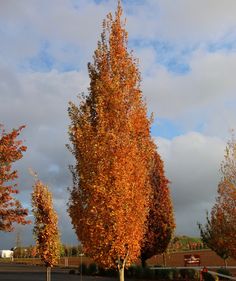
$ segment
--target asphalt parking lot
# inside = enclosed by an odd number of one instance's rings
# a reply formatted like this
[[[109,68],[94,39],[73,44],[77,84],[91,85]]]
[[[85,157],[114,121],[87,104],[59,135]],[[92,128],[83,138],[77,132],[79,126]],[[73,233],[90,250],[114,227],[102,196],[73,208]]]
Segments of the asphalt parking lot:
[[[0,280],[3,281],[45,281],[46,279],[46,270],[44,267],[38,266],[32,266],[21,264],[4,263],[0,263]],[[105,281],[103,280],[109,281],[113,281],[116,279],[110,278],[97,277],[85,276],[81,276],[77,274],[69,274],[70,269],[58,268],[54,268],[56,269],[52,269],[51,281]]]

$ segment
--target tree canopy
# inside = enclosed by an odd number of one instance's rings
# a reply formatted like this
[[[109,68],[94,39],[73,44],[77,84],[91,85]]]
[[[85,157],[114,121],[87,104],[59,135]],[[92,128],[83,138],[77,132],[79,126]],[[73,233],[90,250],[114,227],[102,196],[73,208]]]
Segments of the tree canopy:
[[[115,267],[119,269],[121,276],[126,265],[137,259],[140,253],[140,244],[145,231],[145,222],[148,211],[149,198],[151,190],[149,173],[155,146],[150,137],[150,121],[147,117],[146,106],[142,99],[142,93],[140,89],[140,76],[137,63],[132,54],[128,53],[127,44],[128,36],[123,23],[121,21],[122,9],[119,1],[115,17],[109,14],[103,24],[103,31],[97,48],[94,54],[94,62],[88,64],[88,68],[90,80],[89,94],[83,98],[79,106],[70,102],[69,111],[71,122],[69,129],[70,140],[72,144],[71,150],[77,163],[71,169],[73,176],[73,183],[68,210],[71,217],[73,226],[85,252],[101,265],[105,267]]]
[[[25,126],[22,126],[17,129],[13,129],[10,133],[6,133],[2,126],[0,124],[0,231],[12,231],[14,222],[22,224],[27,224],[31,222],[25,218],[28,214],[28,210],[22,207],[21,203],[13,196],[18,193],[17,184],[13,182],[18,178],[18,171],[12,169],[12,164],[23,157],[23,152],[25,152],[28,147],[24,146],[22,141],[17,139],[21,131]]]
[[[145,235],[143,239],[141,250],[141,258],[143,266],[145,265],[145,261],[150,258],[154,255],[164,253],[168,246],[173,234],[175,226],[173,210],[172,201],[170,195],[169,185],[169,181],[166,177],[164,171],[164,164],[159,154],[155,152],[152,165],[150,174],[151,180],[152,193],[150,198],[149,209],[149,213],[147,219],[147,229]]]
[[[236,143],[233,133],[232,138],[227,144],[225,151],[224,159],[221,164],[221,179],[218,185],[218,193],[215,204],[212,209],[210,219],[207,215],[207,223],[204,227],[199,224],[201,235],[203,242],[225,260],[230,256],[236,259],[236,244],[235,240],[236,232]]]
[[[33,231],[36,241],[37,252],[41,258],[46,267],[51,267],[57,264],[60,256],[60,242],[58,226],[58,218],[56,213],[53,208],[52,195],[50,191],[49,193],[48,187],[38,180],[37,179],[33,187],[32,200],[32,211],[35,219]]]

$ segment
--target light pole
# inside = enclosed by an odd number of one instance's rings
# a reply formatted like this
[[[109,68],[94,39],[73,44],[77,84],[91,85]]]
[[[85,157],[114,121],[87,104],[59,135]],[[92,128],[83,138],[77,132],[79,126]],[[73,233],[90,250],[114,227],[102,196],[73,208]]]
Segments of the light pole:
[[[84,253],[81,253],[79,254],[80,258],[80,281],[82,281],[82,258],[84,255]]]

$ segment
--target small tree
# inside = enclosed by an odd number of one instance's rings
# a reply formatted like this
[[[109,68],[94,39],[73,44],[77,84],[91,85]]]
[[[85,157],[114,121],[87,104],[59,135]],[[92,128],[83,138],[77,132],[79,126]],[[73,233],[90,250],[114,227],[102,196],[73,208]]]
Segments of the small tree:
[[[121,21],[122,9],[119,1],[117,12],[114,19],[110,13],[103,25],[103,34],[94,55],[94,63],[88,65],[90,81],[89,95],[83,99],[79,107],[70,102],[69,113],[71,121],[69,133],[72,146],[71,150],[76,160],[76,165],[72,168],[73,182],[69,204],[69,213],[76,233],[83,246],[83,250],[100,265],[107,268],[116,268],[119,272],[120,280],[124,280],[124,268],[140,256],[140,245],[145,229],[145,222],[148,210],[148,202],[151,189],[149,175],[154,146],[150,136],[150,122],[147,117],[145,105],[142,100],[142,94],[140,88],[140,77],[136,61],[127,49],[127,34]]]
[[[227,235],[228,248],[230,256],[235,259],[236,257],[236,239],[235,241],[236,233],[236,142],[233,130],[232,132],[231,139],[228,141],[225,152],[224,159],[221,164],[221,168],[222,178],[219,184],[218,191],[218,196],[216,204],[216,207],[215,207],[220,214],[220,219],[226,222],[224,226],[222,223],[222,228],[224,228]]]
[[[14,194],[18,194],[17,184],[14,184],[14,180],[18,179],[18,174],[17,170],[12,170],[12,164],[23,157],[23,152],[26,151],[26,146],[22,145],[22,141],[16,140],[24,126],[22,126],[18,129],[13,129],[10,133],[6,133],[2,126],[0,124],[0,231],[4,231],[9,232],[13,230],[13,223],[26,224],[30,223],[30,221],[25,219],[28,214],[28,210],[22,207],[20,202],[14,198]]]
[[[37,256],[37,247],[36,246],[32,246],[30,250],[30,255],[33,259],[34,258]]]
[[[35,219],[35,223],[34,227],[33,232],[35,236],[36,240],[37,251],[43,262],[47,268],[47,281],[51,281],[51,267],[57,264],[60,256],[60,241],[58,227],[58,220],[56,212],[53,210],[52,195],[50,191],[49,193],[48,187],[38,180],[37,179],[33,187],[32,200],[32,211],[34,215]]]
[[[72,246],[71,251],[71,255],[74,257],[78,255],[78,247],[76,246]]]
[[[235,240],[236,234],[236,143],[233,133],[232,138],[227,144],[225,152],[224,159],[221,164],[221,170],[222,176],[220,182],[218,186],[218,195],[216,199],[216,202],[212,209],[210,219],[207,215],[207,223],[204,229],[199,223],[199,226],[203,242],[225,260],[225,264],[228,257],[230,256],[236,259],[236,244]]]
[[[146,260],[150,258],[154,255],[164,253],[166,250],[173,235],[174,230],[175,226],[172,203],[168,186],[169,182],[164,173],[164,164],[160,157],[157,151],[154,155],[153,165],[151,169],[151,178],[152,194],[150,199],[149,208],[149,213],[147,219],[147,229],[145,235],[143,239],[141,250],[141,259],[143,268],[146,264]]]
[[[232,258],[236,259],[236,243],[235,239],[236,235],[236,186],[230,182],[228,181],[222,181],[219,187],[219,195],[220,197],[218,202],[217,210],[219,214],[218,217],[220,216],[219,221],[219,225],[221,222],[221,227],[224,228],[224,232],[226,233],[227,237],[226,237],[228,245],[229,254]]]
[[[204,244],[213,251],[224,260],[225,266],[227,266],[227,260],[229,256],[228,241],[227,236],[227,232],[226,228],[228,227],[226,221],[225,221],[223,216],[217,211],[216,207],[216,205],[212,211],[210,218],[209,217],[207,213],[206,219],[207,221],[205,225],[198,224],[200,231],[201,238]]]

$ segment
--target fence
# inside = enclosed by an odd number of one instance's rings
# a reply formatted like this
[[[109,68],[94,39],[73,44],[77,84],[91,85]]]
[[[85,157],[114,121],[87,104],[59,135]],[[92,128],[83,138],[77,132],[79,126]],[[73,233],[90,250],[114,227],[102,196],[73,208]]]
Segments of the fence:
[[[169,270],[174,268],[175,269],[193,269],[197,271],[199,271],[200,275],[200,280],[203,280],[202,275],[203,272],[206,272],[211,274],[212,275],[221,277],[226,278],[230,280],[236,280],[236,277],[232,276],[229,276],[224,274],[209,270],[207,269],[210,268],[219,269],[223,267],[217,266],[211,266],[207,268],[205,267],[196,266],[192,267],[188,266],[189,267],[183,266],[185,267],[150,267],[151,270]],[[228,266],[227,269],[236,269],[236,266]]]

